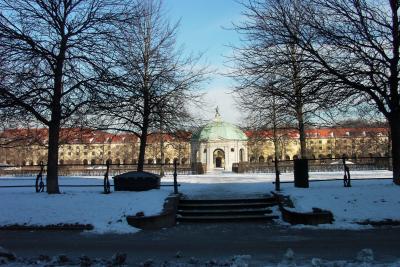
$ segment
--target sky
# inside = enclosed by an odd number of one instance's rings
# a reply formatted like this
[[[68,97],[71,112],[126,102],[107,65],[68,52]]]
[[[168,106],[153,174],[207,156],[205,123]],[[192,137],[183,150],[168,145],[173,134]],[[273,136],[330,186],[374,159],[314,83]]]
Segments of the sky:
[[[208,119],[213,119],[215,112],[215,108],[219,106],[219,111],[224,121],[240,124],[242,117],[231,93],[235,82],[231,78],[225,77],[221,74],[227,71],[227,56],[231,53],[232,49],[227,45],[232,44],[238,44],[239,40],[238,34],[231,30],[225,29],[231,27],[233,22],[238,22],[241,16],[242,6],[234,0],[164,0],[163,3],[168,15],[172,22],[177,22],[180,18],[180,25],[177,38],[179,44],[184,45],[185,52],[204,53],[203,61],[207,63],[212,71],[210,78],[202,87],[205,94],[205,102],[209,102],[208,106],[204,106],[204,110],[196,110],[195,115]]]

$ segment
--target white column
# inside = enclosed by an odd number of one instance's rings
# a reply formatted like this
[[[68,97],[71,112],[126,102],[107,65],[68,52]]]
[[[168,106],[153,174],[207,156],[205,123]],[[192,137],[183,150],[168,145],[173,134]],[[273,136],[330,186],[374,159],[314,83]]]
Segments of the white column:
[[[213,162],[213,152],[211,147],[209,143],[207,146],[207,169],[209,172],[213,170],[214,169]]]

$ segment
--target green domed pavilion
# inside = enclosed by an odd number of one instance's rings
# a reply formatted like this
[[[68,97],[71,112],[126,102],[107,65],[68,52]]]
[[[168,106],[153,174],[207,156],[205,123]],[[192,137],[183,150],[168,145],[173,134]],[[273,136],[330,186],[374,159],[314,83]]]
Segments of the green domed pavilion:
[[[247,137],[243,131],[239,128],[231,123],[225,122],[219,120],[215,120],[208,124],[203,127],[198,131],[193,134],[192,140],[199,141],[206,141],[227,140],[235,140],[246,141]]]
[[[247,157],[247,136],[240,128],[230,123],[222,121],[222,120],[217,107],[214,120],[199,129],[192,134],[191,145],[192,163],[202,163],[206,168],[207,172],[218,170],[232,171],[232,163],[237,163],[241,161],[245,161]]]

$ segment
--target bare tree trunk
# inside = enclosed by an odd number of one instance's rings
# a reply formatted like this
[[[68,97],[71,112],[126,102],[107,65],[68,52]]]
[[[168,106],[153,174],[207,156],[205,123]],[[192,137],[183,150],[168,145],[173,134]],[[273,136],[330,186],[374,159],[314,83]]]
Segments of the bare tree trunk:
[[[398,112],[393,112],[392,115],[389,120],[390,129],[391,133],[392,149],[392,155],[393,175],[393,182],[398,185],[400,185],[400,123],[399,125],[400,117],[400,111],[396,111]]]
[[[276,191],[280,191],[280,180],[279,161],[278,162],[279,154],[279,142],[277,134],[277,128],[276,107],[275,96],[273,96],[272,110],[273,120],[273,132],[274,152],[274,158],[275,176],[276,174],[275,181],[275,187]]]
[[[160,142],[160,151],[161,163],[160,172],[160,176],[164,176],[164,171],[165,173],[164,168],[165,161],[164,146],[164,141],[163,134],[161,131]]]
[[[140,137],[140,141],[139,156],[138,160],[137,171],[142,171],[144,170],[145,158],[145,153],[147,141],[148,129],[148,119],[145,119],[145,121],[147,122],[143,123],[142,131]]]
[[[276,135],[276,131],[274,129],[274,147],[275,151],[274,158],[275,176],[276,174],[275,181],[275,187],[276,191],[280,191],[280,178],[279,163],[278,156],[279,150],[279,146]]]
[[[160,158],[161,162],[160,169],[160,176],[162,176],[163,178],[165,171],[164,166],[165,162],[164,147],[164,137],[163,132],[164,134],[163,127],[163,113],[161,107],[159,111],[160,123],[160,130],[159,128],[160,134]]]
[[[58,180],[58,150],[60,126],[60,121],[56,122],[50,124],[49,129],[48,154],[47,171],[46,184],[47,182],[47,193],[51,194],[56,193],[60,193],[59,189]]]
[[[49,194],[56,193],[60,193],[59,189],[58,180],[58,157],[59,141],[61,118],[61,98],[63,87],[62,79],[63,75],[63,71],[65,55],[65,46],[66,44],[65,37],[63,34],[60,50],[58,57],[56,68],[54,74],[54,94],[53,99],[51,105],[51,120],[49,124],[48,151],[48,159],[47,166],[48,164],[46,183],[47,181],[47,191]]]
[[[300,111],[297,115],[298,122],[298,126],[300,145],[300,155],[302,159],[306,159],[307,157],[306,139],[305,130],[305,126],[303,118],[303,115]]]
[[[305,127],[304,121],[303,102],[302,87],[300,75],[299,56],[295,46],[296,45],[290,44],[289,47],[291,58],[292,71],[293,71],[292,79],[293,89],[294,89],[295,105],[296,118],[298,123],[298,127],[300,144],[300,155],[303,159],[307,158],[306,144]]]

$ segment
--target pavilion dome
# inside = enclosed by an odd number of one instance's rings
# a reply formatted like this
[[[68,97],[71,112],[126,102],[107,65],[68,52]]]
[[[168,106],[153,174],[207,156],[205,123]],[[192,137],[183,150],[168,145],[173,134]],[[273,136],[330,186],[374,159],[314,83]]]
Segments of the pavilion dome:
[[[192,135],[192,141],[208,141],[229,140],[245,141],[248,139],[245,133],[238,127],[230,123],[222,121],[217,107],[215,119],[211,122],[202,127]]]

